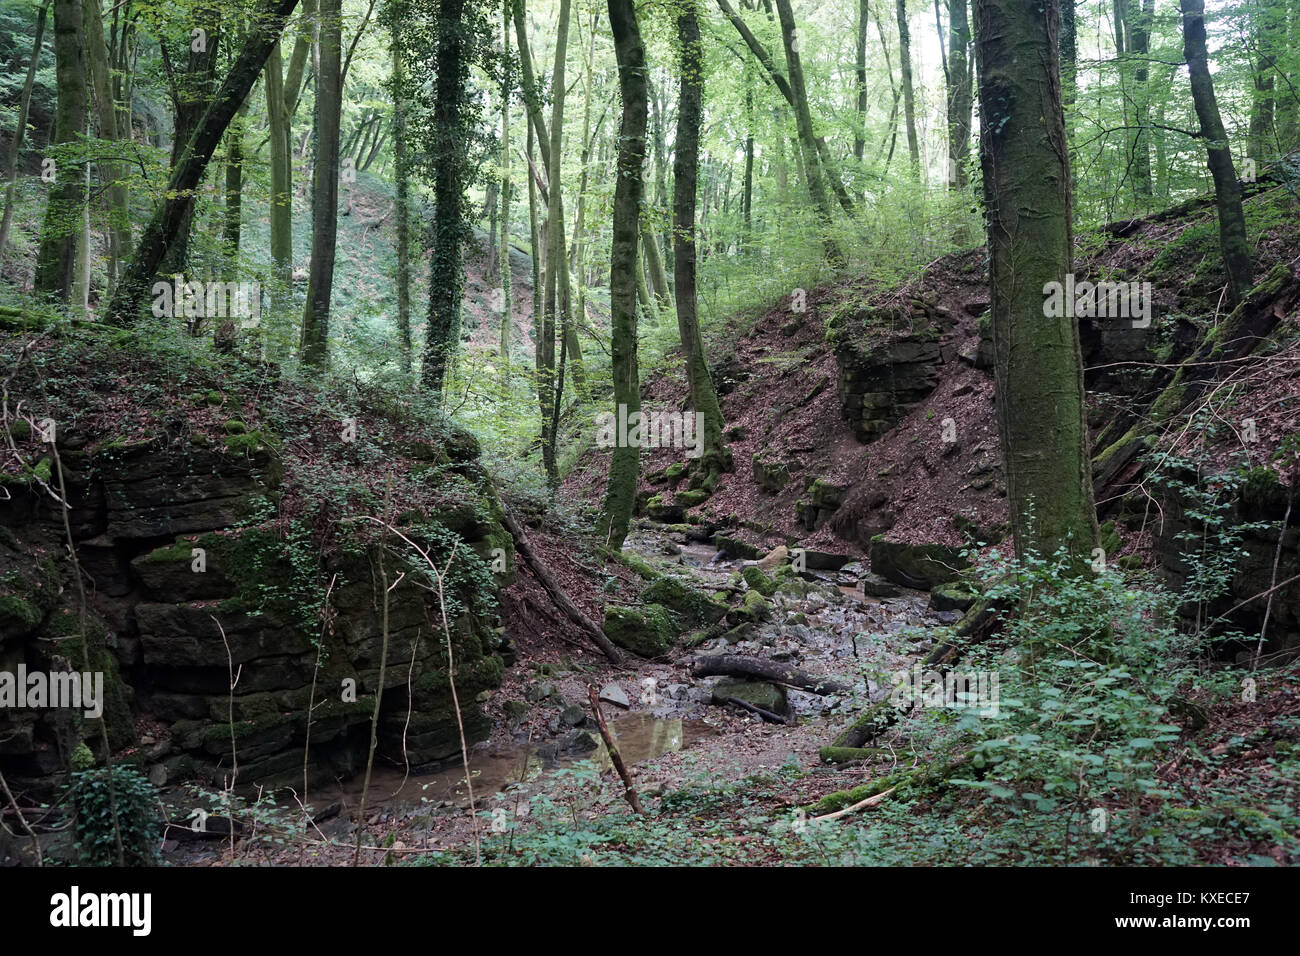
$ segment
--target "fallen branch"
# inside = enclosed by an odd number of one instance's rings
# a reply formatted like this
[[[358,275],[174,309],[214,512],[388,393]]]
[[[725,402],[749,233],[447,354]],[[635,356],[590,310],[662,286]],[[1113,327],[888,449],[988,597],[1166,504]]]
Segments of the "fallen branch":
[[[623,666],[623,657],[602,631],[564,592],[545,563],[538,557],[529,544],[521,528],[509,512],[505,512],[502,520],[505,528],[511,534],[516,551],[524,560],[532,574],[547,592],[553,602],[602,652],[611,663],[617,666]]]
[[[881,803],[889,796],[897,790],[897,785],[844,808],[825,815],[813,818],[812,822],[832,820],[875,806]]]
[[[751,703],[737,698],[731,698],[722,702],[726,704],[732,704],[756,715],[768,722],[786,725],[793,723],[791,719],[767,710]]]
[[[810,674],[777,662],[739,655],[721,654],[697,657],[691,670],[694,677],[717,676],[750,677],[768,680],[800,688],[821,695],[849,693],[849,688],[829,678]]]
[[[593,685],[588,685],[589,699],[601,734],[612,762],[624,785],[624,797],[635,812],[640,815],[645,814],[631,778],[623,762],[617,746],[608,729],[601,710],[597,688]]]

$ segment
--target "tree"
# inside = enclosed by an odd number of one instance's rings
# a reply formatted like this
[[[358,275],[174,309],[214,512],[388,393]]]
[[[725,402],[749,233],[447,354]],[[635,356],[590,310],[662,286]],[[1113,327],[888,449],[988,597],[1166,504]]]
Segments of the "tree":
[[[897,19],[900,45],[900,68],[907,139],[911,164],[914,176],[920,177],[920,163],[915,111],[915,96],[913,82],[910,35],[906,7],[906,0],[896,0]]]
[[[640,207],[644,191],[642,168],[645,160],[648,105],[645,51],[637,21],[634,0],[608,0],[609,20],[614,39],[622,104],[614,198],[610,267],[611,361],[614,391],[614,412],[616,419],[640,414],[640,390],[637,350],[636,273],[637,269]],[[639,474],[639,446],[629,441],[613,447],[598,532],[608,546],[620,550],[630,524]]]
[[[1199,123],[1199,136],[1205,141],[1208,167],[1214,182],[1221,248],[1227,274],[1228,299],[1234,306],[1253,283],[1253,267],[1246,232],[1240,185],[1237,178],[1226,133],[1220,114],[1208,63],[1203,0],[1180,0],[1185,56],[1189,70],[1193,100]]]
[[[1083,371],[1077,323],[1072,316],[1048,317],[1043,298],[1048,283],[1062,283],[1072,268],[1069,165],[1057,63],[1058,4],[1027,6],[1014,0],[975,0],[981,131],[980,147],[989,235],[992,333],[995,356],[996,407],[1015,545],[1021,557],[1031,550],[1047,557],[1066,547],[1076,568],[1085,567],[1097,534],[1085,421]]]
[[[471,39],[466,25],[466,0],[439,0],[437,7],[437,38],[434,58],[437,78],[433,110],[434,216],[425,350],[421,373],[422,386],[435,394],[441,393],[449,360],[459,342],[461,296],[464,278],[462,247],[466,233],[464,185],[467,149],[466,112]]]
[[[949,188],[956,190],[966,189],[969,179],[967,164],[970,147],[972,119],[972,93],[969,61],[970,35],[967,0],[948,0],[949,20],[949,43],[947,65],[948,86],[946,103],[948,120]]]
[[[104,28],[98,0],[84,0],[84,11],[86,34],[86,51],[96,116],[100,137],[115,148],[120,138],[117,106],[114,98],[108,54],[104,36]],[[99,162],[101,173],[106,183],[106,197],[108,201],[109,239],[108,292],[110,298],[124,260],[131,248],[131,228],[127,189],[122,165],[114,158]]]
[[[300,360],[309,367],[322,368],[327,364],[329,325],[337,236],[341,112],[342,108],[342,0],[319,0],[317,29],[318,57],[314,126],[314,156],[312,180],[312,248],[300,346]]]
[[[3,255],[11,226],[14,207],[17,166],[26,129],[32,92],[38,67],[50,0],[44,0],[38,11],[32,53],[30,57],[26,76],[20,97],[16,129],[10,141],[9,151],[6,157],[4,174],[6,183],[3,217],[0,221],[0,259]]]
[[[152,286],[164,256],[179,234],[185,219],[186,199],[199,184],[216,147],[237,111],[250,92],[298,0],[264,0],[252,20],[245,44],[222,84],[198,123],[180,163],[172,169],[166,192],[137,243],[135,252],[107,310],[107,321],[127,326],[134,321]]]
[[[701,483],[711,491],[718,472],[730,468],[729,457],[722,440],[723,419],[720,406],[705,357],[697,316],[695,218],[700,136],[704,87],[704,71],[696,0],[679,0],[677,19],[680,65],[680,81],[673,169],[673,239],[674,273],[678,325],[686,368],[692,408],[703,416],[703,453],[697,465]]]
[[[72,155],[64,149],[55,161],[55,183],[49,194],[37,258],[35,289],[66,303],[70,301],[76,277],[78,235],[81,231],[86,201],[86,186],[82,169],[71,161]],[[86,130],[84,10],[81,0],[55,0],[53,5],[57,99],[54,146],[67,146],[78,141]]]
[[[410,280],[411,276],[409,183],[410,173],[407,157],[407,112],[404,93],[405,84],[401,60],[395,43],[391,55],[392,65],[391,86],[393,98],[393,128],[396,234],[396,276],[399,367],[404,375],[410,374],[412,367],[412,345],[410,315]],[[503,226],[503,247],[506,241]],[[392,30],[399,29],[394,22]]]

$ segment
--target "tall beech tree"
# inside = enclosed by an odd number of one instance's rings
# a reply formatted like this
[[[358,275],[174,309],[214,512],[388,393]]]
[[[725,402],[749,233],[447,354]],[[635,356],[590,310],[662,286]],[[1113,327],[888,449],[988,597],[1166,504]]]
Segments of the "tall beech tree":
[[[1033,550],[1047,558],[1066,547],[1076,568],[1084,568],[1097,536],[1085,416],[1083,372],[1077,319],[1045,315],[1044,294],[1047,283],[1063,283],[1072,266],[1070,174],[1058,68],[1058,6],[1014,0],[974,0],[981,128],[980,148],[989,236],[992,334],[995,357],[996,410],[1007,483],[1011,527],[1019,556]]]
[[[615,419],[621,421],[641,412],[637,340],[637,272],[640,208],[644,192],[643,176],[648,108],[645,50],[637,20],[634,0],[608,0],[608,13],[615,46],[622,105],[614,196],[610,264],[611,357]],[[639,473],[639,446],[626,440],[612,448],[608,478],[597,535],[615,550],[620,549],[631,522]]]
[[[948,185],[955,190],[965,189],[969,181],[968,161],[970,150],[972,119],[972,88],[969,55],[971,39],[968,11],[968,0],[948,0],[949,22],[949,35],[946,70],[948,81],[946,97],[948,132],[949,172]]]
[[[705,356],[697,315],[695,223],[700,134],[703,108],[704,70],[696,0],[678,0],[677,27],[680,69],[678,106],[673,169],[673,234],[674,280],[678,324],[691,399],[691,407],[703,416],[703,454],[700,458],[692,482],[712,491],[718,472],[730,469],[730,457],[723,444],[723,420],[720,406]]]
[[[1189,70],[1193,100],[1199,123],[1199,135],[1205,142],[1208,167],[1214,183],[1221,250],[1227,275],[1227,289],[1230,303],[1235,305],[1253,283],[1253,267],[1247,238],[1240,186],[1235,170],[1228,139],[1219,110],[1208,62],[1203,0],[1180,0],[1185,57]]]
[[[342,0],[319,0],[317,24],[318,45],[313,147],[314,151],[312,182],[312,241],[308,285],[302,323],[300,359],[310,367],[324,367],[328,360],[328,336],[337,240],[338,199],[340,172],[340,125],[342,105]]]
[[[76,280],[78,238],[82,231],[87,189],[82,166],[68,161],[70,154],[63,153],[64,160],[55,162],[55,183],[49,194],[37,257],[35,289],[65,303],[70,301]],[[87,111],[85,58],[84,11],[82,0],[55,0],[53,7],[57,103],[53,145],[69,146],[80,140],[86,131]]]
[[[906,4],[906,0],[896,0],[896,11],[900,48],[900,68],[906,132],[910,160],[913,174],[919,178],[921,173],[917,130],[910,33]]]

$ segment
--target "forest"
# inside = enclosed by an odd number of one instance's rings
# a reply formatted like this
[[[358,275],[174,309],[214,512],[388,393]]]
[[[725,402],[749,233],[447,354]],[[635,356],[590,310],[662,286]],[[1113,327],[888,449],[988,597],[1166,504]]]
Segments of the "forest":
[[[1300,409],[1300,0],[130,0],[0,0],[0,865],[47,872],[72,867],[1285,867],[1300,862]],[[49,918],[86,922],[75,887]]]

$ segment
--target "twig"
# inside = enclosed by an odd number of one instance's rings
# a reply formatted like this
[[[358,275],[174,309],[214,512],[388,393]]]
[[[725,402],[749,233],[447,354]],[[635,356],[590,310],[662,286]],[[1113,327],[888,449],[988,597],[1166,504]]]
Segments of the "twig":
[[[9,788],[2,772],[0,772],[0,788],[4,793],[13,807],[20,824],[30,838],[35,852],[36,867],[43,867],[42,852],[39,839],[25,818],[20,807]]]
[[[828,814],[813,818],[812,822],[816,822],[836,819],[880,804],[898,788],[894,786],[845,808]]]

